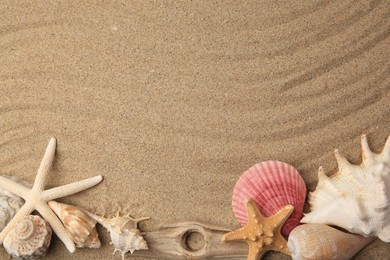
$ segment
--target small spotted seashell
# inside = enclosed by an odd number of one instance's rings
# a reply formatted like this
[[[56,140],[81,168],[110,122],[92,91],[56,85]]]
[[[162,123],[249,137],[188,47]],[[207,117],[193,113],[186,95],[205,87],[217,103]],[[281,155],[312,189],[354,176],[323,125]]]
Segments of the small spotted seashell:
[[[48,202],[49,207],[53,210],[60,219],[64,225],[67,231],[78,248],[79,247],[100,248],[101,244],[96,229],[96,221],[92,218],[83,210],[77,207],[53,201]]]
[[[14,228],[8,233],[3,242],[5,248],[8,253],[12,256],[19,259],[32,259],[36,257],[45,255],[50,244],[52,233],[52,231],[47,221],[38,216],[34,215],[28,215],[20,220]]]

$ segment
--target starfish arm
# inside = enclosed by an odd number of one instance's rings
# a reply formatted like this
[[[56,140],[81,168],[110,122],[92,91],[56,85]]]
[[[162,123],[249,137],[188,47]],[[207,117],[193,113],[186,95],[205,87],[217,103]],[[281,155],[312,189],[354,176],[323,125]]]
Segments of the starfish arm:
[[[0,235],[0,244],[2,244],[4,240],[4,239],[11,229],[15,227],[20,220],[21,219],[26,216],[30,214],[34,209],[34,206],[30,203],[25,203],[19,210],[12,219],[1,232]]]
[[[261,213],[257,207],[254,201],[250,199],[249,199],[245,201],[245,204],[247,212],[247,220],[248,218],[247,224],[251,225],[255,223],[257,224],[264,221],[265,219],[265,218]]]
[[[48,207],[46,203],[38,203],[40,204],[36,205],[36,209],[42,216],[50,225],[54,232],[57,236],[64,244],[71,253],[75,252],[76,248],[74,243],[69,235],[60,221],[50,208]]]
[[[26,194],[29,194],[30,189],[29,189],[21,184],[20,184],[9,179],[5,177],[0,176],[0,188],[2,188],[16,195],[25,199],[26,201]]]
[[[102,177],[103,176],[99,175],[94,177],[80,181],[57,187],[47,190],[43,191],[42,196],[43,201],[48,201],[63,197],[74,194],[87,189],[94,186],[102,181]]]
[[[281,228],[285,222],[292,213],[294,209],[295,208],[291,205],[286,205],[285,207],[280,210],[274,215],[268,218],[269,219],[275,219],[276,221],[275,225],[277,226],[275,227]]]
[[[246,235],[249,231],[250,232],[247,227],[248,226],[245,226],[241,228],[227,233],[223,235],[222,240],[225,241],[243,240],[245,240],[247,239]]]
[[[33,186],[33,190],[38,191],[42,191],[44,188],[46,177],[49,171],[53,161],[56,149],[56,138],[52,137],[47,147],[43,158],[39,167],[35,181]]]
[[[291,255],[291,253],[287,245],[287,243],[286,239],[282,236],[280,232],[276,232],[272,246],[271,250],[275,250],[283,253],[289,255]]]
[[[250,242],[252,243],[248,243],[249,247],[248,258],[246,259],[251,260],[257,260],[261,259],[262,255],[267,252],[262,248],[258,248],[256,242]]]

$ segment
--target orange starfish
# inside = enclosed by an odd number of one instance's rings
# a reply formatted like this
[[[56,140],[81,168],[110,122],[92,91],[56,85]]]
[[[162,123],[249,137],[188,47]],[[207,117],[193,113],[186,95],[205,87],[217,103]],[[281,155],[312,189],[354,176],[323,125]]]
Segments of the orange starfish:
[[[249,246],[248,260],[255,260],[260,259],[263,254],[270,250],[275,250],[290,255],[291,254],[288,248],[286,239],[281,234],[281,228],[293,211],[294,207],[292,205],[288,205],[283,208],[274,215],[269,217],[264,217],[260,212],[253,201],[248,198],[245,202],[246,209],[247,211],[248,221],[246,225],[239,229],[228,233],[223,236],[223,241],[242,240],[246,240]]]

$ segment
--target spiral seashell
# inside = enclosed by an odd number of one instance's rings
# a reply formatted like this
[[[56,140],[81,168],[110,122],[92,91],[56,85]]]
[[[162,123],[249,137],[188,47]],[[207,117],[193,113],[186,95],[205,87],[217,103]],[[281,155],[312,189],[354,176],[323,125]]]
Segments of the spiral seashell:
[[[23,205],[24,204],[24,200],[20,197],[4,189],[0,188],[0,230],[1,232],[4,228],[10,221]],[[31,186],[30,184],[23,180],[18,179],[14,176],[10,176],[6,175],[5,177],[18,182],[19,183],[27,187]]]
[[[311,212],[305,215],[301,222],[306,223],[319,223],[337,226],[345,229],[352,233],[360,234],[366,237],[371,236],[376,236],[385,242],[390,242],[390,203],[389,199],[390,193],[390,136],[387,140],[384,148],[381,153],[374,153],[370,150],[367,140],[366,135],[362,135],[361,141],[362,151],[362,163],[359,165],[351,165],[336,149],[335,154],[339,169],[337,173],[329,177],[324,172],[321,166],[318,175],[318,184],[315,191],[309,194],[309,201]]]
[[[369,243],[375,239],[374,237],[366,238],[362,236],[354,234],[346,233],[326,225],[320,224],[305,224],[297,227],[291,232],[288,241],[288,247],[292,254],[292,258],[295,260],[325,260],[329,259],[338,260],[348,260]]]
[[[115,248],[113,253],[114,255],[116,251],[120,251],[122,256],[122,260],[124,259],[124,255],[128,252],[132,253],[136,250],[144,250],[148,249],[147,244],[137,227],[138,223],[144,220],[150,219],[150,217],[145,217],[137,219],[134,219],[128,216],[130,215],[123,216],[119,216],[119,211],[115,218],[108,219],[103,217],[98,216],[89,212],[87,213],[93,218],[100,224],[107,229],[109,233],[111,238],[111,242]]]
[[[304,181],[296,169],[292,166],[286,163],[278,161],[264,161],[253,166],[241,175],[234,188],[232,201],[233,211],[237,219],[241,225],[245,225],[247,221],[247,216],[244,202],[249,198],[255,202],[261,213],[268,217],[273,215],[285,206],[290,205],[294,205],[294,210],[282,228],[282,233],[286,238],[292,229],[298,225],[303,215],[303,210],[306,194],[306,187]]]
[[[45,220],[38,216],[34,215],[28,215],[20,220],[16,226],[8,233],[3,242],[4,247],[10,255],[19,259],[29,259],[45,255],[50,244],[52,233],[52,231],[49,225]]]
[[[101,245],[96,228],[96,221],[92,218],[83,210],[77,207],[53,201],[48,202],[49,207],[53,210],[60,219],[68,233],[72,239],[75,243],[77,247],[100,248]]]
[[[147,244],[143,237],[142,238],[141,232],[137,229],[125,229],[120,233],[114,231],[110,232],[110,236],[112,241],[112,244],[115,246],[114,253],[117,251],[121,252],[122,256],[122,260],[123,259],[126,252],[130,252],[131,254],[136,250],[147,250],[148,248]]]

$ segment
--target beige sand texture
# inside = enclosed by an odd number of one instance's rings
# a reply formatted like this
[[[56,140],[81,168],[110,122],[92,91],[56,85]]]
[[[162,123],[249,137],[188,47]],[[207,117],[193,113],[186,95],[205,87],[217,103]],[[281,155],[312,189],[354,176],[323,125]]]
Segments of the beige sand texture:
[[[389,36],[389,2],[376,0],[338,1],[325,0],[307,1],[65,1],[23,1],[1,0],[0,8],[0,174],[11,174],[33,182],[45,148],[51,136],[58,137],[57,154],[47,188],[102,174],[105,180],[93,189],[59,200],[66,203],[77,205],[96,213],[111,216],[119,209],[135,217],[152,216],[152,220],[141,223],[141,230],[152,231],[161,223],[191,220],[234,228],[239,227],[231,208],[232,189],[240,174],[257,162],[269,159],[282,160],[295,166],[302,175],[310,191],[316,187],[318,166],[323,165],[328,175],[337,168],[332,151],[337,147],[352,163],[360,163],[360,135],[367,132],[370,145],[375,152],[381,150],[390,131]],[[103,244],[101,249],[79,249],[72,255],[56,237],[46,259],[120,259],[119,253],[112,258],[112,249],[105,229],[99,228]],[[353,259],[386,259],[390,253],[390,245],[375,240]],[[263,259],[291,259],[283,254],[270,252]],[[7,253],[0,249],[0,258],[5,260]]]

